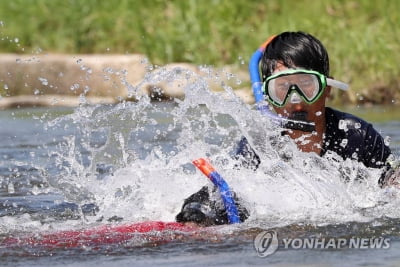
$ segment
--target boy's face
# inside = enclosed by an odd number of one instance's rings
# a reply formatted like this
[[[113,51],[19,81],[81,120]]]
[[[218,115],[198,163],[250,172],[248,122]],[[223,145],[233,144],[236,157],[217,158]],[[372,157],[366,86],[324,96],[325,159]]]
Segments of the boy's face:
[[[299,114],[301,112],[306,115],[305,120],[315,122],[316,124],[320,121],[325,119],[322,117],[325,116],[325,109],[326,99],[330,93],[330,88],[328,85],[321,96],[318,100],[311,104],[306,104],[303,100],[297,101],[292,101],[290,100],[294,95],[290,96],[289,100],[283,107],[278,107],[274,106],[274,110],[279,114],[283,116],[296,119],[296,114]],[[289,69],[282,64],[278,63],[274,73],[283,71]],[[297,100],[300,98],[296,96]]]

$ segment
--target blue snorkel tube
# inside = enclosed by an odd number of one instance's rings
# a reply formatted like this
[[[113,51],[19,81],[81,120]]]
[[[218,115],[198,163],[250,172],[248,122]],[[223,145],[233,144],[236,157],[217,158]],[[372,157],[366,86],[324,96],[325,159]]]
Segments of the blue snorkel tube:
[[[268,45],[272,40],[275,36],[272,36],[258,49],[254,52],[250,60],[249,65],[249,69],[250,79],[255,100],[256,103],[259,103],[264,100],[264,95],[262,91],[262,82],[260,77],[259,68],[259,64],[265,50],[266,45]]]
[[[211,163],[206,160],[202,158],[193,161],[193,163],[202,173],[208,177],[211,181],[218,189],[224,205],[226,211],[229,224],[233,224],[241,222],[237,207],[234,200],[233,194],[224,178],[215,170]]]
[[[310,122],[290,119],[279,116],[271,111],[268,105],[264,100],[264,94],[262,90],[262,83],[259,70],[259,65],[264,52],[267,46],[276,36],[271,36],[254,52],[250,60],[249,65],[249,71],[251,84],[256,105],[258,110],[264,115],[268,116],[274,124],[278,125],[284,128],[288,128],[297,130],[301,130],[307,132],[311,132],[315,130],[315,122]]]

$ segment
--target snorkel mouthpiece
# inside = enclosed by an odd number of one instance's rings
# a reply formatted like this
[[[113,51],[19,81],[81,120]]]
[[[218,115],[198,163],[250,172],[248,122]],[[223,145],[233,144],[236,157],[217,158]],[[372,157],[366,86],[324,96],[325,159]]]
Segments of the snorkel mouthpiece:
[[[289,129],[296,130],[300,130],[304,132],[311,132],[315,131],[315,123],[307,120],[307,112],[303,111],[297,111],[299,112],[295,112],[287,119],[283,119],[283,127]]]

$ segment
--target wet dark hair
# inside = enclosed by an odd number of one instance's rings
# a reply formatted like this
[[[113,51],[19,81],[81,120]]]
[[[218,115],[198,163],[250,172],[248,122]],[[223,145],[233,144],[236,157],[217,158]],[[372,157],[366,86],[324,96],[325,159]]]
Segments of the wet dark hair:
[[[311,35],[303,32],[283,32],[275,37],[267,46],[262,57],[261,65],[262,79],[264,80],[272,74],[276,67],[278,62],[280,62],[288,68],[304,68],[304,69],[317,71],[326,76],[329,76],[329,59],[327,51],[320,41]]]

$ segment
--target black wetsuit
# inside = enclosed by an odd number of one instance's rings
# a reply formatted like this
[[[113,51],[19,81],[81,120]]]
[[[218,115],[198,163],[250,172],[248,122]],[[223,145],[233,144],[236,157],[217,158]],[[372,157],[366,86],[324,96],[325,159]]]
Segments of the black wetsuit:
[[[386,145],[381,135],[375,130],[371,124],[353,115],[326,107],[326,129],[321,156],[325,155],[328,150],[336,153],[344,159],[348,158],[362,162],[365,166],[375,168],[381,168],[385,166],[387,159],[391,153],[390,148]],[[202,189],[185,200],[181,211],[176,217],[177,222],[194,222],[207,225],[216,224],[225,224],[228,222],[226,213],[221,201],[218,200],[216,189],[205,186]],[[256,169],[260,163],[260,159],[251,147],[245,138],[240,141],[236,155],[241,158],[242,166],[245,166]],[[241,222],[248,218],[248,213],[245,208],[240,205],[240,201],[236,198],[235,200],[238,207]]]

